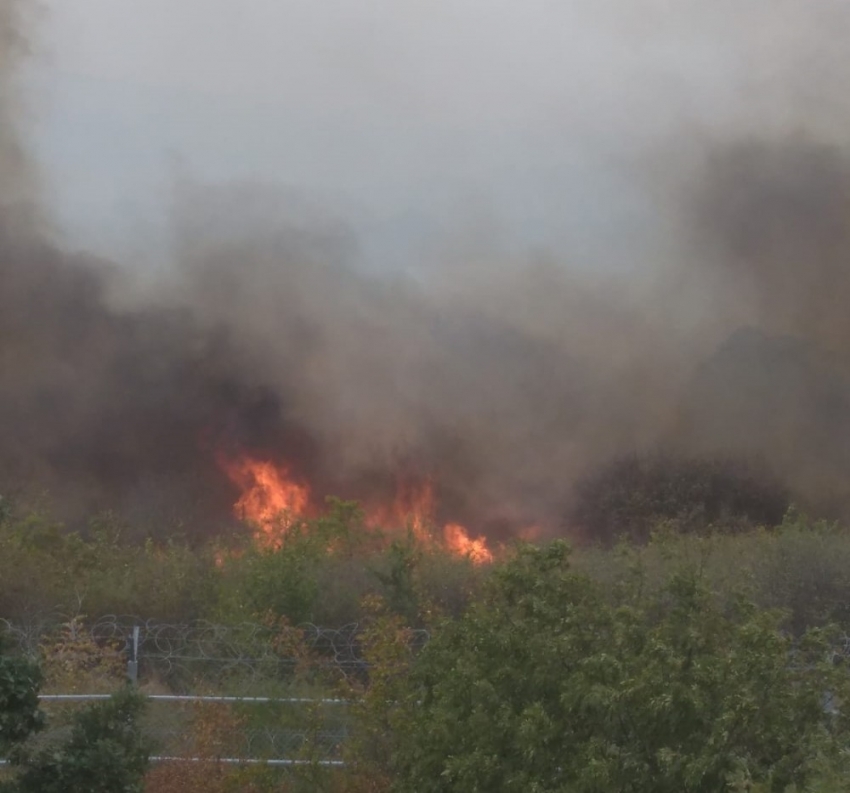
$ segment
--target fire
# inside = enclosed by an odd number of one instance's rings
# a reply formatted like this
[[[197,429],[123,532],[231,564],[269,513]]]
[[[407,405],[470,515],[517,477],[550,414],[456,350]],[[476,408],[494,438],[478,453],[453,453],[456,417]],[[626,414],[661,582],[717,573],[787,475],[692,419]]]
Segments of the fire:
[[[486,547],[486,540],[482,537],[471,538],[463,526],[453,523],[449,523],[444,526],[444,538],[446,546],[451,550],[459,555],[468,556],[473,563],[480,564],[493,562],[493,553]]]
[[[310,505],[310,490],[308,486],[293,479],[287,467],[246,456],[231,460],[219,455],[219,464],[230,479],[243,492],[234,506],[235,517],[250,522],[258,527],[257,540],[268,547],[278,547],[284,534],[294,521],[305,516]],[[393,529],[408,527],[419,542],[431,545],[441,540],[433,532],[436,510],[433,484],[429,479],[419,483],[400,482],[393,502],[388,505],[380,505],[367,510],[366,523],[368,527]],[[442,542],[450,552],[467,557],[476,564],[491,562],[494,558],[483,537],[471,538],[465,527],[457,523],[448,523],[443,527]]]
[[[367,509],[366,524],[376,528],[409,528],[418,540],[428,542],[431,538],[429,531],[434,522],[435,511],[433,489],[431,482],[426,480],[423,484],[416,485],[406,482],[399,482],[395,498],[391,505],[381,505]]]
[[[294,519],[303,517],[309,504],[310,494],[309,487],[290,478],[288,468],[268,462],[244,456],[234,460],[220,458],[220,463],[227,476],[242,490],[242,494],[234,506],[234,514],[240,519],[248,521],[260,527],[259,539],[271,545],[279,544],[281,532],[285,532]]]
[[[389,510],[385,508],[371,511],[367,518],[368,524],[376,526],[408,526],[419,541],[428,544],[436,542],[431,530],[435,523],[435,501],[432,481],[427,480],[418,485],[408,483],[399,485],[393,505]],[[487,548],[485,537],[471,538],[466,528],[457,523],[447,523],[443,528],[442,540],[446,548],[459,555],[469,557],[471,561],[477,564],[493,562],[493,553]]]

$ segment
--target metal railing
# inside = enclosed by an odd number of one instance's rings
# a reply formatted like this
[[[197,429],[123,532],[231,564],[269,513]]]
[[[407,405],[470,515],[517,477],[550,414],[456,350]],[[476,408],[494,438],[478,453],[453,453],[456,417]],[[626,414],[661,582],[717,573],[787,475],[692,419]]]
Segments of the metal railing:
[[[336,768],[345,765],[338,752],[347,735],[344,711],[354,700],[342,697],[301,695],[296,688],[294,695],[263,695],[262,690],[288,688],[297,667],[305,663],[303,652],[308,655],[308,663],[323,680],[330,674],[343,682],[368,675],[368,664],[361,653],[360,625],[354,624],[332,629],[312,625],[273,627],[250,623],[224,625],[201,621],[185,624],[166,623],[112,615],[92,621],[44,622],[22,627],[0,620],[0,630],[13,639],[21,652],[34,656],[43,648],[79,641],[103,652],[104,656],[125,665],[127,678],[138,685],[149,683],[168,686],[172,693],[144,693],[148,702],[190,705],[259,706],[294,708],[280,724],[237,728],[225,756],[209,758],[178,750],[159,753],[148,758],[154,763],[176,762],[258,765],[294,768],[313,765],[322,768]],[[110,693],[65,693],[40,694],[44,705],[93,702],[109,699]],[[329,708],[327,719],[332,728],[305,730],[293,725],[301,720],[298,709]],[[154,728],[149,731],[161,748],[178,748],[184,733],[180,729]],[[427,643],[426,631],[412,631],[410,636],[415,650]],[[310,741],[312,759],[296,756]],[[193,693],[198,686],[222,693]],[[288,653],[287,648],[301,647],[301,657]],[[158,723],[168,725],[176,717],[164,716]],[[231,753],[238,743],[238,755]]]
[[[122,657],[130,680],[157,679],[175,690],[201,680],[215,687],[238,676],[242,683],[261,682],[291,673],[303,660],[286,653],[285,647],[299,645],[311,658],[311,664],[318,670],[330,671],[344,679],[368,674],[368,664],[362,654],[360,624],[353,623],[337,628],[327,628],[310,624],[280,627],[249,623],[226,625],[201,620],[188,623],[166,623],[129,616],[108,615],[86,623],[74,619],[69,622],[45,621],[23,626],[0,619],[0,631],[13,640],[23,653],[35,656],[44,644],[64,631],[73,633],[72,638],[83,638]],[[428,641],[426,630],[412,630],[410,634],[412,648],[419,649]]]

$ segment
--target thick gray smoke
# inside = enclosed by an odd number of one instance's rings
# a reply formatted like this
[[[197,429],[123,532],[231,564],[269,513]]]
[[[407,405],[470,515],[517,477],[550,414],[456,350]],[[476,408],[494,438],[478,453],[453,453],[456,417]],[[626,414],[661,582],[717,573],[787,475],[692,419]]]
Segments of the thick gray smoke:
[[[0,176],[3,180],[0,218],[0,490],[47,491],[71,521],[98,508],[114,507],[141,526],[209,531],[226,521],[235,495],[214,461],[216,453],[249,453],[287,463],[315,492],[370,500],[390,494],[400,478],[434,478],[442,516],[501,537],[532,523],[560,530],[575,480],[594,466],[620,454],[662,448],[762,456],[809,498],[850,504],[850,383],[845,372],[850,361],[850,166],[841,123],[849,58],[837,44],[850,29],[850,13],[837,1],[813,9],[803,2],[722,4],[692,14],[647,9],[647,17],[665,24],[640,34],[671,45],[684,30],[705,44],[722,40],[729,50],[705,67],[733,88],[705,96],[705,107],[679,83],[652,98],[665,122],[638,124],[634,135],[613,120],[609,138],[623,137],[633,178],[655,204],[655,223],[629,272],[605,276],[563,262],[557,251],[519,261],[478,237],[442,246],[438,265],[422,276],[377,277],[359,267],[357,241],[346,226],[272,188],[244,184],[213,188],[183,182],[175,186],[174,258],[156,283],[132,284],[110,264],[61,250],[37,215],[35,175],[27,162],[14,67],[21,54],[20,2],[0,0]]]
[[[789,478],[808,499],[846,515],[850,493],[846,484],[850,470],[850,345],[850,316],[847,311],[850,283],[850,161],[843,147],[800,137],[766,144],[748,140],[725,147],[714,155],[693,206],[697,249],[703,267],[723,285],[716,298],[736,307],[746,328],[731,336],[699,370],[683,400],[679,441],[700,451],[720,451],[762,455]]]

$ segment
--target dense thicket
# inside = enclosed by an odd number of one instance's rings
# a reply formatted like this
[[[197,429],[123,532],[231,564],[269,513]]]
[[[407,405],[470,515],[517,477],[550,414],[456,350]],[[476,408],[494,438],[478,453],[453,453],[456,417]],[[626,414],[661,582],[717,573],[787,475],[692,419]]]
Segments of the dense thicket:
[[[779,792],[808,781],[813,757],[838,751],[848,740],[845,725],[823,706],[825,692],[846,689],[848,677],[829,660],[829,645],[823,633],[809,633],[796,642],[780,629],[780,616],[738,599],[731,608],[715,601],[696,567],[687,567],[667,579],[658,591],[646,591],[640,573],[611,591],[571,569],[567,546],[557,543],[545,548],[525,548],[496,575],[482,598],[461,618],[444,626],[423,652],[412,674],[412,696],[400,728],[396,765],[399,771],[398,791],[422,793],[480,790],[495,793],[621,791],[631,793],[711,793],[759,783]]]
[[[598,469],[577,484],[569,524],[580,528],[587,539],[609,544],[621,537],[644,543],[661,522],[672,522],[681,532],[696,532],[711,529],[734,532],[761,526],[774,526],[780,523],[790,504],[790,494],[786,486],[763,466],[744,460],[718,458],[682,457],[666,453],[643,458],[635,455],[618,459]]]
[[[567,548],[562,544],[501,548],[494,564],[480,566],[408,535],[383,536],[365,528],[356,504],[334,501],[321,517],[292,525],[278,548],[262,548],[248,533],[198,546],[178,541],[137,543],[119,519],[106,514],[93,519],[85,534],[69,533],[43,513],[6,508],[0,519],[0,615],[27,637],[31,661],[3,656],[0,671],[7,684],[0,727],[10,734],[38,726],[33,690],[43,673],[49,691],[113,691],[120,688],[127,661],[116,646],[86,638],[85,624],[109,613],[175,623],[206,620],[225,625],[261,623],[268,631],[237,651],[249,658],[260,650],[286,663],[213,677],[144,679],[149,692],[235,689],[260,694],[331,694],[357,700],[332,729],[345,729],[343,771],[320,766],[329,716],[319,712],[286,716],[287,729],[301,735],[295,756],[306,761],[297,773],[209,765],[157,766],[146,774],[146,793],[245,790],[346,792],[487,790],[588,791],[839,791],[846,774],[843,701],[849,701],[841,636],[850,633],[850,531],[788,510],[776,526],[743,532],[738,523],[688,533],[675,521],[656,523],[645,542]],[[61,761],[54,750],[29,749],[32,766],[18,780],[72,779],[78,761],[108,779],[109,768],[143,769],[143,742],[132,713],[97,711],[83,719],[51,709],[46,740],[68,739]],[[213,758],[231,750],[236,736],[281,728],[284,714],[225,709],[181,715],[176,723],[188,738],[181,750]],[[307,622],[351,630],[359,666],[333,666],[295,626]],[[84,736],[99,726],[114,733],[101,747]]]

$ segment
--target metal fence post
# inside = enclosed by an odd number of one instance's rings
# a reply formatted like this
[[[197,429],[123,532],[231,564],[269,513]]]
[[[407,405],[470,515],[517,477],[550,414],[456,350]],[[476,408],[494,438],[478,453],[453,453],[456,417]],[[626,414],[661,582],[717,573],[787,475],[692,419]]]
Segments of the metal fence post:
[[[130,659],[127,666],[127,676],[131,683],[136,684],[138,680],[138,653],[140,629],[138,625],[133,627],[132,643],[130,649]]]

